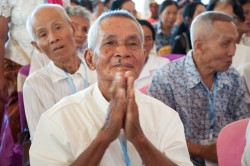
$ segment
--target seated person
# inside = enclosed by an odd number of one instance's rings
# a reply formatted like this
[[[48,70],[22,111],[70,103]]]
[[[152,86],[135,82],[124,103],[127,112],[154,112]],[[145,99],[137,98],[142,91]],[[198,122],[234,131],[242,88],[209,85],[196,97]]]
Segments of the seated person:
[[[138,20],[138,21],[142,27],[144,34],[144,39],[145,59],[145,63],[141,72],[139,76],[135,81],[134,88],[140,90],[150,84],[152,80],[152,76],[155,70],[159,68],[168,63],[169,63],[169,60],[166,58],[161,57],[157,56],[156,50],[154,48],[155,34],[152,24],[145,20]]]
[[[136,19],[137,17],[137,12],[135,8],[135,3],[131,0],[116,0],[112,1],[112,2],[110,6],[110,9],[111,11],[116,10],[122,10],[120,9],[126,10],[132,14]]]
[[[76,43],[76,47],[78,54],[78,55],[84,62],[83,54],[87,46],[87,40],[86,42],[87,34],[88,30],[90,26],[90,13],[86,8],[79,6],[67,6],[65,9],[70,19],[74,25],[75,29],[74,38]],[[30,70],[30,74],[37,70],[41,69],[43,67],[49,63],[50,59],[45,55],[41,53],[39,53],[32,57],[32,58]]]
[[[174,54],[182,54],[186,55],[190,49],[192,49],[190,37],[190,28],[192,21],[196,16],[205,11],[205,6],[200,2],[192,2],[194,3],[189,3],[184,6],[183,13],[183,21],[177,30],[172,47],[171,53]]]
[[[231,122],[249,117],[249,113],[247,110],[247,105],[243,99],[245,95],[246,91],[245,87],[238,73],[234,68],[230,67],[232,63],[232,58],[235,52],[235,46],[238,35],[237,30],[232,17],[222,12],[204,12],[196,17],[191,24],[191,42],[193,46],[193,50],[189,52],[187,56],[166,65],[156,72],[153,78],[149,91],[152,96],[162,101],[167,105],[176,110],[179,114],[184,125],[186,138],[189,151],[194,165],[205,165],[205,161],[210,162],[217,163],[216,142],[219,132],[223,127]]]
[[[168,54],[172,53],[171,52],[171,48],[173,43],[175,30],[173,27],[177,17],[178,7],[177,3],[175,1],[171,0],[164,0],[159,7],[159,8],[158,12],[159,16],[158,22],[157,22],[153,25],[155,30],[156,37],[155,38],[155,42],[157,53],[160,56]]]
[[[96,80],[89,76],[90,72],[88,71],[86,63],[80,60],[81,59],[77,56],[76,45],[74,39],[74,29],[71,22],[64,9],[58,5],[51,5],[47,4],[40,8],[37,8],[37,12],[28,17],[27,22],[27,28],[32,38],[32,45],[42,53],[44,53],[51,60],[48,65],[32,74],[26,79],[23,90],[25,111],[31,138],[33,137],[37,125],[40,118],[41,114],[50,108],[64,97],[75,93],[87,87],[96,81]]]
[[[250,113],[250,74],[249,76],[250,70],[250,62],[248,62],[245,64],[240,66],[240,68],[238,68],[238,70],[240,74],[242,77],[242,78],[247,90],[245,98],[246,103],[248,104],[248,109]]]
[[[250,154],[250,123],[249,121],[248,126],[246,132],[246,144],[242,157],[241,165],[244,166],[249,166],[250,164],[250,156],[249,158]]]
[[[240,41],[243,34],[246,31],[244,23],[245,18],[243,9],[239,2],[235,0],[210,0],[208,5],[207,8],[208,11],[219,11],[224,12],[234,17],[233,21],[237,28],[238,34],[238,38],[236,42],[237,43]],[[233,58],[232,66],[238,69],[247,62],[249,62],[250,60],[250,55],[249,57],[250,52],[250,48],[247,46],[241,44],[236,44],[236,48],[235,55]]]
[[[178,165],[187,166],[192,165],[188,153],[184,136],[183,126],[176,112],[161,102],[149,96],[144,95],[138,91],[133,89],[134,80],[137,78],[144,63],[143,34],[141,27],[134,17],[125,10],[119,11],[120,10],[107,12],[101,15],[91,27],[88,36],[88,48],[85,52],[85,58],[89,68],[97,71],[98,79],[98,83],[74,95],[66,97],[49,110],[42,115],[40,120],[30,149],[31,165],[41,166],[48,165],[87,165],[114,166],[129,165],[169,165],[167,166]],[[41,142],[47,142],[42,145]]]

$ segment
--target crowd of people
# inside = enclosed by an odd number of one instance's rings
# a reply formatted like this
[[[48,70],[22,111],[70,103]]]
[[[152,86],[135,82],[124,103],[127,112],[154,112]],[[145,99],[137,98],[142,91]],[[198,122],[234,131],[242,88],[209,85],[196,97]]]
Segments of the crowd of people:
[[[250,0],[210,0],[208,4],[204,4],[199,0],[164,0],[160,3],[150,0],[148,7],[151,13],[150,18],[142,18],[136,10],[136,3],[132,0],[21,0],[1,0],[0,5],[0,116],[0,165],[6,166],[17,165],[87,165],[161,165],[172,166],[177,165],[218,166],[217,141],[220,131],[229,124],[238,120],[250,118],[250,13]],[[246,134],[246,143],[241,162],[242,166],[250,166],[249,156],[250,152],[250,121]],[[20,77],[20,69],[28,67],[28,77]],[[25,123],[23,127],[20,121],[22,112],[25,114]],[[24,140],[21,135],[25,135],[28,139]],[[178,55],[177,59],[171,58]],[[25,104],[23,109],[20,104]]]

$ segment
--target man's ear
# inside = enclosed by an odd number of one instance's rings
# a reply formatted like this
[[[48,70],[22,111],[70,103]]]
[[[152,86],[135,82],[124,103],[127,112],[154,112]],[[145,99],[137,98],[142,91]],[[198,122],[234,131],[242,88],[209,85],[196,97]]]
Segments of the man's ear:
[[[73,35],[74,36],[75,36],[76,28],[76,24],[72,21],[70,21],[70,25],[72,29]]]
[[[93,71],[96,69],[96,65],[94,59],[94,51],[93,50],[88,48],[89,49],[86,49],[84,53],[84,57],[85,61],[88,66],[89,69]]]
[[[198,39],[199,40],[195,40],[194,43],[194,48],[196,51],[198,53],[202,55],[203,51],[203,44],[204,44],[202,40]]]
[[[40,53],[44,53],[43,52],[39,47],[35,41],[31,41],[31,43]]]

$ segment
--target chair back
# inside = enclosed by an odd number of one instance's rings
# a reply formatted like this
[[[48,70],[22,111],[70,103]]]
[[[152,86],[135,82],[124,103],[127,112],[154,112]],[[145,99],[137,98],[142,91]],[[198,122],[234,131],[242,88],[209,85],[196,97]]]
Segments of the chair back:
[[[219,166],[241,166],[241,159],[246,143],[246,136],[245,138],[246,133],[246,129],[250,118],[246,119],[244,119],[233,122],[225,126],[220,132],[218,136],[217,145],[217,150],[218,162]]]
[[[22,67],[21,67],[18,72],[17,80],[18,88],[17,87],[18,93],[18,97],[19,111],[20,115],[21,131],[23,132],[25,127],[27,127],[27,123],[26,120],[24,104],[23,97],[23,86],[26,79],[29,74],[30,66],[30,64],[27,65]]]
[[[170,60],[170,62],[171,62],[177,59],[181,58],[185,56],[184,54],[166,54],[161,56]]]

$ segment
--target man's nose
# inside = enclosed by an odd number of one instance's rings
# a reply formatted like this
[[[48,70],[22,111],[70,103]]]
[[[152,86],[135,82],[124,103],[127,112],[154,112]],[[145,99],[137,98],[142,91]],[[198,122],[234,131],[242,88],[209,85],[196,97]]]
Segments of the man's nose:
[[[59,35],[57,33],[53,32],[51,32],[50,35],[50,43],[52,44],[57,42],[58,40],[59,42]]]
[[[127,49],[126,45],[122,44],[124,45],[119,45],[116,47],[115,54],[116,57],[125,58],[130,56],[128,48]]]

